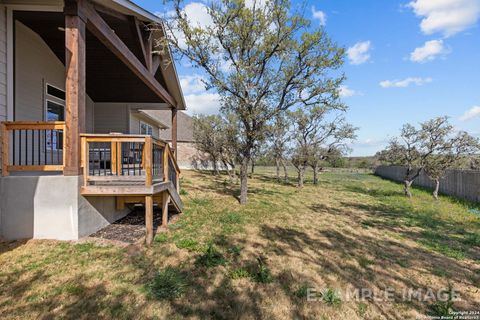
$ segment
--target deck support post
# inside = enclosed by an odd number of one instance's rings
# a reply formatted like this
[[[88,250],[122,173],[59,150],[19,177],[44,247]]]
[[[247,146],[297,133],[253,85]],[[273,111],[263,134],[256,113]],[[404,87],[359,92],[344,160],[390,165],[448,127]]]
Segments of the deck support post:
[[[168,207],[170,200],[170,194],[169,196],[168,192],[164,191],[162,195],[162,227],[166,229],[168,226]]]
[[[149,195],[145,197],[145,213],[146,233],[146,245],[150,246],[153,241],[153,196]]]
[[[177,147],[177,110],[174,106],[171,110],[172,110],[172,125],[171,132],[172,144],[173,154],[176,161],[178,152]]]
[[[65,120],[66,129],[64,133],[64,143],[65,147],[64,152],[64,175],[74,176],[75,175],[81,175],[81,154],[80,133],[85,132],[85,119],[86,87],[85,83],[86,71],[85,63],[86,61],[86,26],[85,19],[81,11],[81,7],[84,2],[80,1],[66,1],[65,14],[66,78],[65,86],[66,92],[66,97]]]

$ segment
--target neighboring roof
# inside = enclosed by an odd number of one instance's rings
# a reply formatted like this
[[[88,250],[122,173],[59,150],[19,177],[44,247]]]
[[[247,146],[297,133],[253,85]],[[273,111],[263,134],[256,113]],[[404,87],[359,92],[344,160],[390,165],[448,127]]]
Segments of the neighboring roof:
[[[182,142],[194,142],[193,133],[193,120],[190,116],[180,110],[177,114],[177,141]],[[171,110],[143,110],[143,112],[147,114],[152,118],[163,124],[165,126],[169,128],[165,130],[160,130],[159,137],[164,140],[171,141]]]

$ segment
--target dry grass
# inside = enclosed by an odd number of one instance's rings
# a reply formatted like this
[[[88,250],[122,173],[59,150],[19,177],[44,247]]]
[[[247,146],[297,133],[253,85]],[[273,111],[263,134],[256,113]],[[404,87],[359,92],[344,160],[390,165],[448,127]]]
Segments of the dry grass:
[[[186,211],[168,232],[157,235],[154,246],[150,249],[91,241],[72,243],[53,241],[35,241],[4,243],[0,244],[0,313],[4,319],[55,318],[170,319],[174,318],[257,319],[410,319],[429,312],[429,304],[415,301],[405,303],[398,295],[393,302],[368,301],[347,301],[344,297],[335,295],[335,289],[366,287],[375,290],[391,287],[399,294],[403,288],[444,288],[450,285],[461,294],[462,301],[453,304],[456,310],[480,310],[480,217],[471,211],[472,205],[444,197],[436,203],[426,191],[416,189],[412,200],[403,198],[400,186],[367,174],[355,173],[324,173],[318,186],[308,185],[300,191],[289,183],[275,183],[271,169],[262,169],[252,180],[249,205],[240,208],[236,199],[239,186],[229,183],[226,177],[215,178],[208,174],[197,172],[184,172],[182,182]],[[323,302],[308,302],[306,296],[308,287],[329,290]]]

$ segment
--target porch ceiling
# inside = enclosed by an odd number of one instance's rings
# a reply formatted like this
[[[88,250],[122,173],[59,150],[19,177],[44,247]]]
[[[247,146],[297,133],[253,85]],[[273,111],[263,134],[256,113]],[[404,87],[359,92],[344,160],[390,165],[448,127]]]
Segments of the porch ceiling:
[[[86,34],[86,92],[96,102],[125,102],[160,103],[164,102],[153,92],[121,61],[91,33],[87,29]],[[65,64],[65,33],[58,29],[64,27],[65,21],[63,13],[53,12],[40,12],[16,11],[13,18],[24,24],[35,32],[41,37],[63,64]],[[143,54],[136,35],[128,22],[106,15],[101,15],[104,19],[120,38],[141,61]],[[154,76],[163,87],[167,87],[160,71]]]

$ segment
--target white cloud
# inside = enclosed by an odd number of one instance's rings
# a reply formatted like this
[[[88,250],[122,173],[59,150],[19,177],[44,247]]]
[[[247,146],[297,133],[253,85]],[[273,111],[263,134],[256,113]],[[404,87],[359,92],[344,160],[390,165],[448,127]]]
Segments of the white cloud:
[[[358,65],[364,63],[369,60],[370,56],[369,52],[371,44],[370,41],[365,41],[363,42],[359,42],[357,43],[353,46],[348,48],[347,53],[347,55],[349,59],[351,64]]]
[[[327,17],[325,13],[322,11],[318,10],[317,11],[313,5],[311,9],[312,10],[312,14],[313,18],[318,20],[319,21],[321,25],[325,26],[326,25],[326,21]]]
[[[209,15],[207,6],[205,4],[198,2],[192,2],[183,7],[183,12],[186,16],[190,24],[190,25],[201,28],[204,28],[213,26],[213,21]],[[173,34],[178,40],[179,47],[186,48],[185,37],[181,31],[173,25]],[[154,13],[158,16],[168,18],[175,15],[175,11],[169,11],[165,13],[159,12]]]
[[[418,62],[422,63],[435,60],[437,56],[444,55],[448,54],[448,50],[444,47],[443,40],[433,40],[425,42],[424,46],[416,48],[410,55],[410,60],[414,62]]]
[[[197,74],[193,74],[195,75],[188,75],[180,76],[180,84],[183,92],[186,94],[196,93],[205,91],[205,85],[203,81],[204,79],[203,77]]]
[[[480,106],[473,106],[473,107],[466,111],[459,119],[461,121],[465,121],[472,120],[472,119],[480,117]]]
[[[417,16],[422,17],[422,20],[420,25],[422,32],[429,35],[438,32],[448,37],[465,30],[475,25],[480,17],[480,1],[476,0],[414,0],[407,5],[411,7]]]
[[[185,95],[185,99],[187,107],[187,113],[191,115],[198,114],[213,114],[218,113],[221,105],[221,99],[219,93],[211,93],[206,92],[202,93]]]
[[[392,87],[401,88],[405,88],[411,85],[412,84],[419,86],[432,82],[432,78],[428,77],[426,78],[414,77],[410,77],[405,79],[399,80],[388,80],[382,81],[379,83],[381,87],[386,88],[394,88]]]
[[[351,97],[358,94],[359,93],[345,85],[341,85],[340,88],[339,93],[340,97]]]
[[[245,0],[245,6],[248,8],[252,9],[255,4],[256,9],[257,8],[263,8],[266,4],[267,1],[265,0]]]

